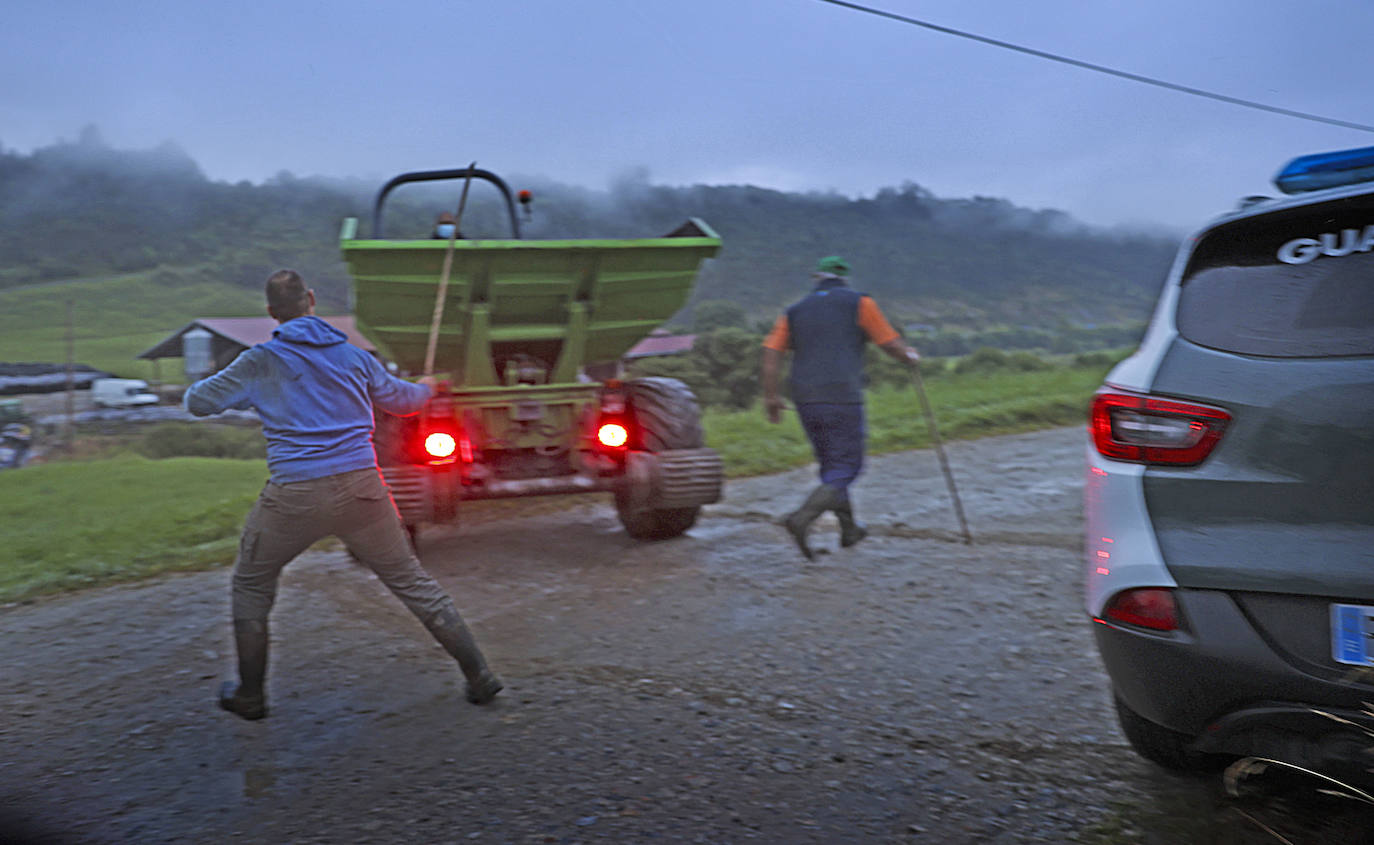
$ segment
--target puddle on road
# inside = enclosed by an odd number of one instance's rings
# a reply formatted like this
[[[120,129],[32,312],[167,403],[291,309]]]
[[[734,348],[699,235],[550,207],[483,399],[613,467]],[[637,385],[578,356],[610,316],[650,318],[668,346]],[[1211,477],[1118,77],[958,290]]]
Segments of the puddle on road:
[[[274,770],[268,767],[255,767],[244,770],[242,790],[245,797],[252,799],[262,798],[270,794],[272,788],[276,783],[276,775]]]
[[[737,521],[728,515],[706,514],[688,531],[687,536],[698,541],[712,541],[723,538],[739,531],[739,526]]]

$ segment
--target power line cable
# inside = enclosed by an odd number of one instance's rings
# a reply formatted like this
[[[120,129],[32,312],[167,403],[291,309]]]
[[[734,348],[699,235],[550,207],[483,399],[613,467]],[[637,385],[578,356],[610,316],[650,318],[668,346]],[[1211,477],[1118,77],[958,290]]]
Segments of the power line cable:
[[[1231,104],[1296,118],[1367,132],[1374,132],[1374,126],[1336,119],[1229,96],[1115,69],[963,31],[843,0],[818,0],[822,2],[881,17],[1041,58],[1133,81]]]

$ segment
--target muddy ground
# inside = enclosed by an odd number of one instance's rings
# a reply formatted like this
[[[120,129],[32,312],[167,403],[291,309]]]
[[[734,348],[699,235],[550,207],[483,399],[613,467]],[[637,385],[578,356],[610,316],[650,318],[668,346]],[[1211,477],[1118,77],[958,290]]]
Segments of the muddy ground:
[[[1133,756],[1118,732],[1080,598],[1079,529],[1083,432],[1076,428],[953,444],[949,452],[977,543],[961,544],[937,463],[929,451],[874,458],[854,497],[875,535],[858,547],[803,562],[768,518],[795,505],[813,483],[810,470],[733,482],[687,537],[654,545],[630,541],[603,499],[473,506],[458,529],[431,529],[420,539],[423,563],[455,597],[508,686],[494,704],[478,708],[463,702],[458,671],[400,604],[341,552],[309,552],[288,568],[274,617],[269,719],[249,724],[216,709],[213,695],[230,662],[227,570],[181,575],[0,609],[0,823],[11,840],[66,842],[924,842],[1271,843],[1265,825],[1294,842],[1351,841],[1367,820],[1305,787],[1289,787],[1237,802],[1222,797],[1219,779],[1169,775]],[[834,522],[822,522],[823,543],[833,548]]]

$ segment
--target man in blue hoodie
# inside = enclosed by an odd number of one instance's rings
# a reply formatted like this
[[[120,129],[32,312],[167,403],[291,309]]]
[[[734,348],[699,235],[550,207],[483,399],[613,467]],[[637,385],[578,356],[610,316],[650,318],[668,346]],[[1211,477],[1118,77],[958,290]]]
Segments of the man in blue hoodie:
[[[319,539],[336,535],[419,619],[458,663],[466,679],[466,697],[475,704],[489,702],[502,688],[453,603],[415,557],[397,511],[379,471],[372,439],[374,409],[406,416],[420,411],[433,394],[432,379],[414,385],[388,374],[373,356],[346,342],[345,335],[314,315],[315,298],[296,271],[280,270],[266,280],[267,312],[280,323],[271,340],[244,351],[226,369],[191,386],[184,397],[187,410],[200,417],[235,408],[257,410],[266,437],[270,478],[245,523],[232,578],[232,613],[240,680],[224,682],[219,706],[248,720],[266,716],[264,685],[268,650],[268,620],[282,567]]]

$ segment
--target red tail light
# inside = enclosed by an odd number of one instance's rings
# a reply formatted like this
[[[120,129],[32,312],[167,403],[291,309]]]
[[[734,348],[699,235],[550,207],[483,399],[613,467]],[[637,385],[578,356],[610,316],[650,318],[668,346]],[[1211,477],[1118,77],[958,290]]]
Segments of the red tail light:
[[[1181,628],[1177,606],[1171,589],[1162,588],[1138,588],[1123,591],[1112,598],[1103,612],[1103,619],[1161,631],[1171,631]]]
[[[629,412],[627,399],[621,382],[613,379],[608,381],[603,385],[598,402],[599,406],[596,427],[596,437],[597,445],[618,455],[629,446],[630,434]]]
[[[599,443],[609,448],[618,449],[623,447],[627,444],[629,437],[627,427],[617,422],[607,422],[599,426],[597,435]]]
[[[1091,414],[1091,430],[1095,447],[1104,456],[1118,460],[1137,463],[1188,466],[1202,462],[1218,442],[1231,418],[1230,414],[1220,408],[1132,393],[1102,391],[1094,397]]]
[[[444,459],[452,457],[458,448],[457,440],[451,433],[439,431],[427,435],[424,442],[425,451],[432,458]]]

